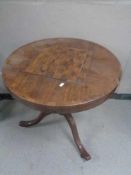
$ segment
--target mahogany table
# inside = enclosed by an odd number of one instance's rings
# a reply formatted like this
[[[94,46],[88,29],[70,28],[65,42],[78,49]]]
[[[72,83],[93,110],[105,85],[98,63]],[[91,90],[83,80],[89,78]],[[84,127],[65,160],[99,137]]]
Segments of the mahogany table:
[[[71,129],[74,139],[82,158],[89,160],[91,157],[82,144],[78,134],[77,128],[74,119],[71,114],[72,113],[89,109],[94,107],[102,103],[106,100],[112,95],[119,83],[121,72],[121,68],[120,64],[115,56],[109,51],[105,48],[95,43],[88,41],[79,39],[67,38],[55,38],[53,39],[46,39],[30,43],[23,46],[14,51],[7,59],[3,68],[3,78],[5,85],[10,92],[14,97],[22,102],[27,105],[35,109],[40,111],[40,115],[36,118],[30,121],[22,121],[18,124],[23,127],[28,127],[34,125],[38,123],[48,115],[52,113],[57,113],[65,117]]]

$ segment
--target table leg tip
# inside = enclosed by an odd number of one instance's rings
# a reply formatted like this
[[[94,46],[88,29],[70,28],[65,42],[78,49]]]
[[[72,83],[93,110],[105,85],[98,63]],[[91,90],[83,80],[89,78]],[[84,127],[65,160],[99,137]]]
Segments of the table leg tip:
[[[91,159],[91,156],[88,154],[84,155],[86,154],[81,154],[81,157],[86,160],[87,160],[87,161]]]
[[[27,127],[31,126],[31,123],[30,123],[26,121],[20,121],[19,124],[19,126],[23,127]]]

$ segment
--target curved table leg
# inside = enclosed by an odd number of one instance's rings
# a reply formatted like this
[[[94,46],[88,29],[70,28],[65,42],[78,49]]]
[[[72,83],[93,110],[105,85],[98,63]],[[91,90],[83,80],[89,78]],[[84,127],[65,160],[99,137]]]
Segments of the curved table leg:
[[[19,126],[24,127],[29,127],[34,125],[38,123],[49,114],[51,113],[49,113],[41,112],[38,117],[32,120],[28,121],[21,121],[19,122]]]
[[[72,115],[70,114],[63,114],[67,121],[71,129],[74,139],[75,142],[79,150],[81,157],[87,160],[90,160],[91,158],[91,157],[87,151],[85,149],[81,142],[78,132],[75,121]]]

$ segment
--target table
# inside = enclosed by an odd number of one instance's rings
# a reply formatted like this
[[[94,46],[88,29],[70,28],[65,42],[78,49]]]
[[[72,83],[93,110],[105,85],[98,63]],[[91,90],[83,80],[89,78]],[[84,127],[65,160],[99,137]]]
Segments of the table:
[[[34,125],[38,123],[48,115],[52,113],[57,113],[65,117],[71,129],[74,139],[79,151],[82,158],[89,160],[91,157],[82,144],[79,136],[75,121],[71,113],[83,111],[94,107],[102,103],[106,100],[112,95],[119,83],[121,75],[121,67],[119,62],[115,56],[108,50],[102,46],[93,42],[88,41],[80,39],[68,38],[51,38],[49,39],[45,39],[27,44],[17,49],[7,58],[3,67],[3,78],[5,85],[12,95],[23,103],[35,109],[40,111],[40,115],[36,118],[30,121],[22,121],[18,124],[23,127],[28,127]]]

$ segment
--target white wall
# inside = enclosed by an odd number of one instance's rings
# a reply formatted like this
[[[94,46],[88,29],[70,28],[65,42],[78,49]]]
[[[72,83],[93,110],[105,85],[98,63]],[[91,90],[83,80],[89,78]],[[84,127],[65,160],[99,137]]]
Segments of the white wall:
[[[70,0],[72,1],[67,0],[63,1],[57,0],[34,0],[12,1],[6,0],[4,1],[0,0],[0,70],[2,67],[2,65],[7,56],[15,49],[20,46],[26,43],[34,40],[38,40],[43,38],[54,37],[73,37],[86,39],[94,41],[99,43],[105,46],[113,52],[117,56],[120,61],[122,65],[123,73],[123,78],[121,82],[121,86],[118,88],[119,92],[131,92],[131,73],[130,69],[131,63],[130,59],[131,53],[131,0],[127,1],[117,0],[92,0]],[[2,85],[0,85],[2,90]]]

